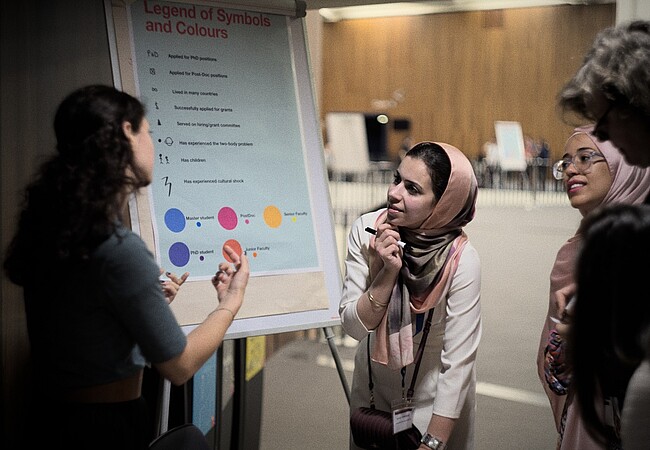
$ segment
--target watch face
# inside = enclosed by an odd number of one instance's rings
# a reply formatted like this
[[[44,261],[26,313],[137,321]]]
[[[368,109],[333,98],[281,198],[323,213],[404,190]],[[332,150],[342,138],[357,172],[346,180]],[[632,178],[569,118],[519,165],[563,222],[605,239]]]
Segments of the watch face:
[[[442,445],[443,442],[427,433],[423,436],[422,440],[422,444],[423,443],[427,446],[433,450],[438,450]]]

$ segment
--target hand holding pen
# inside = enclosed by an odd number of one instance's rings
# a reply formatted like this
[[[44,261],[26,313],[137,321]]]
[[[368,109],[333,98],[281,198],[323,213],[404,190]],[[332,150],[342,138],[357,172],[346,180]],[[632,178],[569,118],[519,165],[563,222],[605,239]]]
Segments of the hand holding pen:
[[[367,232],[373,235],[377,235],[377,230],[374,229],[370,227],[366,227],[365,230]],[[404,250],[407,246],[408,245],[404,242],[400,240],[397,240],[396,244],[402,248]]]
[[[369,227],[365,228],[365,231],[376,236],[375,243],[375,249],[383,261],[385,266],[390,266],[396,271],[400,270],[403,264],[402,257],[403,253],[408,248],[407,244],[400,240],[399,233],[388,225],[382,223],[377,230]]]

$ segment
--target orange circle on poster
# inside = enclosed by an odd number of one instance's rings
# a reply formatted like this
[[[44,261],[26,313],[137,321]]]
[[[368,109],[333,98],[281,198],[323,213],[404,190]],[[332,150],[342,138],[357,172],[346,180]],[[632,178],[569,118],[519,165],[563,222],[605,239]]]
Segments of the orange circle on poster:
[[[239,255],[241,256],[242,252],[242,248],[240,244],[237,240],[232,239],[225,241],[224,246],[228,246]],[[222,248],[222,254],[227,261],[232,263],[233,262],[230,258],[225,251],[226,250]]]

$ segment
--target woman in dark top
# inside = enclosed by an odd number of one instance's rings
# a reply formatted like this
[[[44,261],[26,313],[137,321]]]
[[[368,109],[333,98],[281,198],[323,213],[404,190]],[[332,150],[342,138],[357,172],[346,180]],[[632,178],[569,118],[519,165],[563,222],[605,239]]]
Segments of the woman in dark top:
[[[147,361],[176,386],[185,383],[217,349],[242,303],[249,275],[248,260],[226,246],[225,250],[233,263],[221,263],[212,281],[218,297],[218,307],[186,337],[168,305],[187,276],[168,275],[169,279],[160,284],[161,270],[143,241],[121,222],[129,197],[152,181],[154,149],[143,105],[135,98],[110,86],[93,85],[78,89],[63,100],[56,113],[54,124],[57,141],[56,153],[45,162],[26,190],[17,230],[7,250],[4,268],[11,281],[23,287],[30,345],[33,384],[26,447],[41,448],[60,445],[67,449],[142,449],[147,447],[150,437],[150,419],[141,393],[143,369]]]

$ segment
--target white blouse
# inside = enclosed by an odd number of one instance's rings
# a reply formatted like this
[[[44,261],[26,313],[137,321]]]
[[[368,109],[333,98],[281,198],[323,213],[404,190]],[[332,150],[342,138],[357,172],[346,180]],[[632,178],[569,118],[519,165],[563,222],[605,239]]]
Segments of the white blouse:
[[[415,394],[417,404],[414,422],[420,430],[426,429],[432,413],[449,418],[460,418],[455,427],[451,440],[470,440],[452,448],[471,448],[473,439],[473,428],[475,405],[475,361],[482,330],[480,308],[481,269],[479,255],[471,243],[467,241],[446,298],[440,300],[435,310],[425,352],[418,376]],[[353,224],[348,237],[348,251],[345,263],[345,278],[339,310],[345,332],[360,342],[370,333],[359,318],[356,305],[358,300],[371,283],[369,271],[369,246],[371,235],[365,231],[365,227],[375,228],[375,221],[383,209],[360,216]],[[373,362],[372,373],[375,384],[375,398],[380,409],[390,409],[390,396],[401,395],[401,378],[398,371],[392,371]],[[368,395],[366,347],[365,339],[358,347],[354,373],[351,401],[351,406],[367,406]],[[421,333],[414,337],[414,354],[417,350]],[[382,381],[383,376],[394,377],[388,372],[395,372],[395,377],[391,382]],[[406,380],[407,388],[410,381],[410,370]],[[382,399],[383,388],[387,398]],[[424,409],[418,414],[417,408]]]

